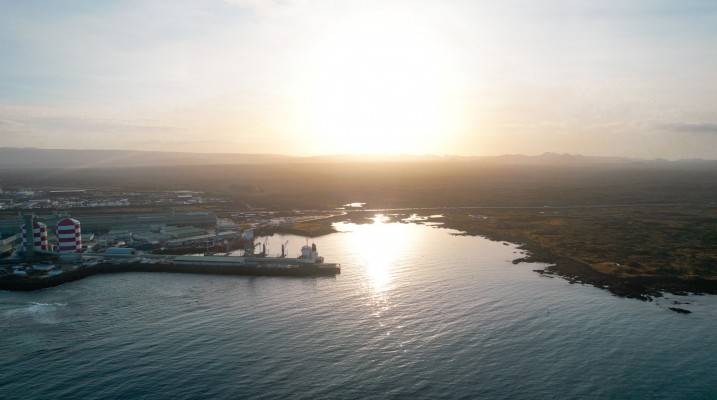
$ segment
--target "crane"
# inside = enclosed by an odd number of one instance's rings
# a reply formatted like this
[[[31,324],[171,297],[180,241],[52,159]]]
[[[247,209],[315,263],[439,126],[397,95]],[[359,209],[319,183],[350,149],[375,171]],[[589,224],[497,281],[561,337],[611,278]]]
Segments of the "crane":
[[[281,249],[281,253],[280,257],[282,258],[286,257],[286,249],[288,246],[289,241],[287,240],[283,245],[282,243]]]

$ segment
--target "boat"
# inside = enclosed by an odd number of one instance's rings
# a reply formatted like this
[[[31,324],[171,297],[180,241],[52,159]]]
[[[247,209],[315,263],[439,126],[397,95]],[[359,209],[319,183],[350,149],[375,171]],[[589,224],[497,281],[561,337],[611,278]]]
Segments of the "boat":
[[[264,250],[258,255],[254,255],[253,247],[248,247],[244,256],[178,256],[173,259],[172,266],[176,271],[199,272],[246,275],[297,276],[322,275],[334,275],[340,273],[340,263],[324,263],[324,258],[318,254],[316,244],[312,242],[311,246],[307,245],[303,246],[299,257],[293,258],[283,256],[275,257],[267,257]]]
[[[172,260],[160,260],[144,263],[138,258],[123,260],[119,259],[86,261],[81,264],[56,270],[54,269],[41,276],[34,276],[26,272],[33,267],[17,265],[11,267],[12,272],[0,276],[0,290],[15,290],[26,291],[44,289],[98,274],[128,272],[159,272],[227,275],[304,277],[319,276],[334,276],[340,273],[340,263],[324,263],[324,258],[319,256],[315,244],[302,246],[300,255],[295,258],[282,257],[238,256],[177,256]]]

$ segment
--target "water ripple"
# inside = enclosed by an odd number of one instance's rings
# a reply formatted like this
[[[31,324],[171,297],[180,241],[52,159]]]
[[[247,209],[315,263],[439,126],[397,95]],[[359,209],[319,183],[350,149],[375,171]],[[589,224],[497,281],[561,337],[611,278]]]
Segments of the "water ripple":
[[[708,398],[717,392],[717,366],[713,356],[717,351],[717,301],[711,295],[682,298],[695,313],[685,316],[666,310],[673,298],[659,299],[655,304],[616,298],[598,289],[568,284],[560,279],[541,279],[530,265],[514,265],[508,261],[516,256],[516,248],[474,237],[451,236],[448,230],[408,224],[350,225],[351,232],[316,239],[325,258],[342,262],[342,273],[334,278],[259,278],[139,273],[97,276],[53,289],[32,293],[0,292],[0,367],[4,378],[0,383],[0,398],[171,399],[218,398],[444,398],[459,399],[494,398]],[[374,238],[401,238],[381,247],[380,264],[371,259],[371,249],[360,243],[378,245]],[[300,238],[284,237],[272,242],[304,243]],[[375,233],[384,228],[390,235]]]

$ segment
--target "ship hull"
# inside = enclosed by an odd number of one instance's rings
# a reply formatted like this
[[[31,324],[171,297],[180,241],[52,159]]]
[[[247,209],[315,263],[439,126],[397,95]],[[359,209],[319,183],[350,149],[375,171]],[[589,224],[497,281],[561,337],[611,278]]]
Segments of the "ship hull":
[[[298,277],[325,276],[334,276],[340,273],[340,266],[336,264],[317,263],[313,264],[276,264],[256,263],[240,265],[177,265],[170,263],[161,263],[153,264],[133,263],[119,264],[103,263],[92,266],[68,269],[57,275],[49,276],[19,276],[7,275],[0,278],[0,290],[30,291],[43,289],[82,279],[89,276],[101,274],[129,272],[152,272],[224,275]]]

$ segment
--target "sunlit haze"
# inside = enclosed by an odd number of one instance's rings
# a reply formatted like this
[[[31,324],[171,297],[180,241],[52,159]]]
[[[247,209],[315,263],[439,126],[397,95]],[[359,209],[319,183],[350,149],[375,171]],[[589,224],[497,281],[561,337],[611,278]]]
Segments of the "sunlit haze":
[[[707,1],[452,1],[207,0],[200,1],[0,2],[0,146],[15,147],[155,150],[203,152],[270,153],[306,156],[328,154],[445,154],[464,155],[537,154],[548,152],[647,158],[717,158],[717,4]]]

